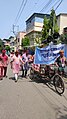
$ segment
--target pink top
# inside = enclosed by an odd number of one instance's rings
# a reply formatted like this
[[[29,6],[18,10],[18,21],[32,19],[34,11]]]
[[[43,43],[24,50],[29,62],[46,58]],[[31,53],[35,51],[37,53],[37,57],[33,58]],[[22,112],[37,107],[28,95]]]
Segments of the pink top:
[[[5,53],[4,57],[1,53],[0,57],[1,57],[3,61],[4,67],[7,67],[8,63],[8,57]]]
[[[13,73],[16,74],[14,73],[19,73],[20,69],[20,64],[22,61],[23,60],[19,57],[13,56],[12,61],[12,65]]]

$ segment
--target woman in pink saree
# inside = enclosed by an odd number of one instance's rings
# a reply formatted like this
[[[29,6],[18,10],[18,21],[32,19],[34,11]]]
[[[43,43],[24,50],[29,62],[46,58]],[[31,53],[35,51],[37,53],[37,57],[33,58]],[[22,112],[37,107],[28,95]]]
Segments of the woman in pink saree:
[[[16,51],[14,56],[13,57],[11,61],[11,67],[13,71],[15,77],[15,81],[16,83],[18,79],[18,75],[21,67],[20,64],[22,63],[23,65],[23,62],[21,58],[18,54],[18,51]]]

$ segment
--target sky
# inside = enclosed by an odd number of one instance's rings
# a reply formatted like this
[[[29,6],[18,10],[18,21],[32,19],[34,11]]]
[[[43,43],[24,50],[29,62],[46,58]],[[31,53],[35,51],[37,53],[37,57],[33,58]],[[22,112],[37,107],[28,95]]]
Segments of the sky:
[[[12,35],[14,36],[13,31],[13,24],[14,26],[15,24],[14,29],[16,32],[21,31],[25,31],[26,27],[26,23],[25,21],[34,13],[48,13],[46,14],[50,13],[50,11],[54,4],[58,2],[57,1],[59,0],[3,0],[0,0],[0,37],[1,39],[8,38]],[[63,0],[63,1],[59,7],[58,7],[56,11],[56,15],[60,14],[61,13],[67,13],[67,0]],[[51,1],[52,2],[48,5],[50,6],[47,6],[45,5],[49,2]],[[20,10],[20,7],[22,3],[23,1],[23,4],[21,8]],[[56,4],[56,5],[55,7],[54,5],[54,10],[56,7],[58,4]],[[62,0],[60,0],[59,1],[58,3],[61,1]],[[18,11],[21,10],[20,12]],[[25,3],[26,1],[26,5]],[[25,4],[25,8],[24,6]]]

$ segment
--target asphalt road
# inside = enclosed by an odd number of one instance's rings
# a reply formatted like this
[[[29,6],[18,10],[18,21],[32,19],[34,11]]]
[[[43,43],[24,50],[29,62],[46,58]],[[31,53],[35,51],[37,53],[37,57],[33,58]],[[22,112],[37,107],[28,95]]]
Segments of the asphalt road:
[[[0,81],[0,119],[67,119],[67,85],[65,81],[65,91],[63,95],[61,96],[56,93],[54,87],[51,85],[47,85],[44,83],[40,81],[33,81],[28,77],[27,79],[19,77],[19,79],[17,83],[16,84],[13,78],[12,80],[13,75],[12,71],[9,66],[8,69],[8,77],[3,79],[4,80]]]

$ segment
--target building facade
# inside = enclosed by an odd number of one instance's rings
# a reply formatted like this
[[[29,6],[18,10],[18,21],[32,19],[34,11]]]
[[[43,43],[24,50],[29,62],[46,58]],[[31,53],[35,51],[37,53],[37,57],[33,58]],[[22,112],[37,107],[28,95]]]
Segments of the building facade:
[[[16,50],[20,49],[21,51],[22,47],[22,37],[23,39],[26,34],[26,32],[18,32],[14,41],[15,46],[15,50],[18,49]]]
[[[10,38],[10,47],[11,51],[14,50],[14,39],[16,39],[12,36],[10,36],[9,40]]]
[[[63,34],[67,34],[67,27],[65,27],[63,32],[65,33]]]
[[[5,48],[6,46],[10,46],[10,39],[3,39],[4,44]]]
[[[57,23],[59,27],[59,34],[63,34],[64,32],[64,30],[67,26],[67,14],[63,13],[62,13],[58,15],[57,18]]]
[[[29,37],[30,41],[30,45],[35,45],[36,43],[35,39],[36,40],[37,37],[39,39],[41,37],[41,33],[43,26],[43,22],[45,15],[49,20],[49,16],[51,15],[47,14],[35,13],[33,15],[26,20],[26,36]],[[62,13],[58,15],[57,16],[57,24],[59,28],[59,34],[63,34],[64,33],[66,28],[67,28],[67,14],[63,13]]]
[[[34,13],[30,18],[26,20],[26,36],[29,37],[30,41],[30,45],[35,45],[36,43],[36,37],[37,39],[41,38],[41,33],[43,26],[43,22],[45,15],[48,19],[49,17],[49,15],[48,14]]]

